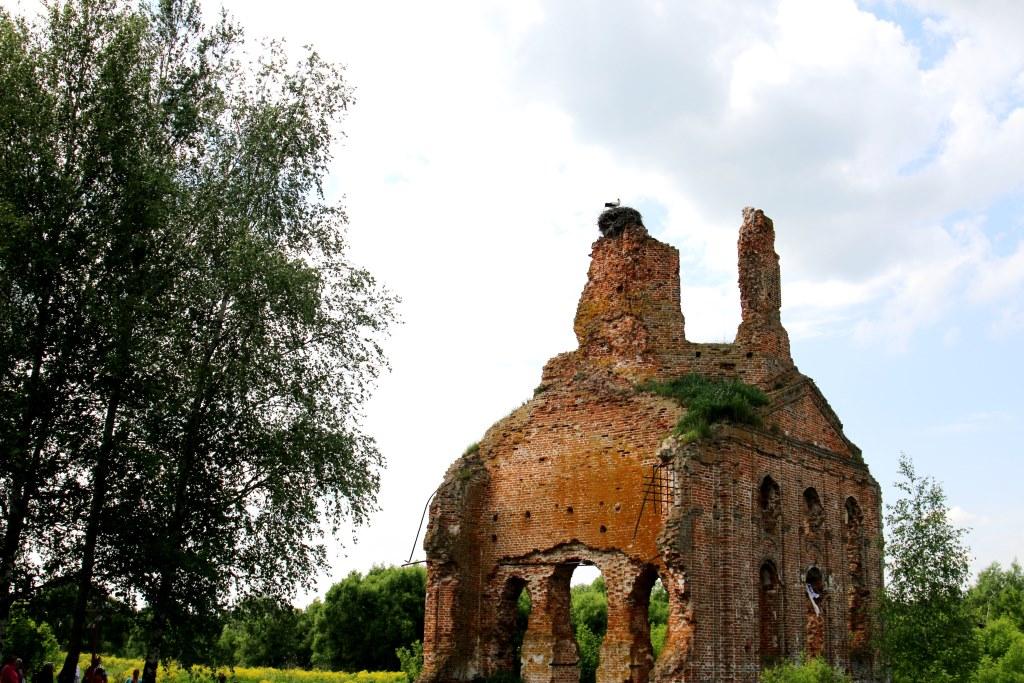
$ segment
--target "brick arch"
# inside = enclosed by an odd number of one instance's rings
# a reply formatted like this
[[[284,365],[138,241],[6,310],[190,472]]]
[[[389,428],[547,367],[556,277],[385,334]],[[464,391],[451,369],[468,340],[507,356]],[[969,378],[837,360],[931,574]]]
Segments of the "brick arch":
[[[758,576],[758,624],[759,628],[760,656],[762,664],[772,664],[780,658],[784,651],[784,593],[776,564],[772,559],[765,559],[761,564]]]
[[[520,668],[520,663],[517,659],[517,649],[521,649],[521,641],[517,642],[518,620],[518,602],[524,590],[530,596],[527,578],[519,574],[511,574],[504,578],[499,592],[493,629],[489,641],[491,651],[489,655],[488,675],[505,672],[516,674]]]
[[[811,588],[819,597],[812,601],[810,593],[807,594],[805,614],[805,654],[809,657],[816,657],[824,655],[825,645],[825,627],[826,623],[825,612],[826,607],[825,592],[825,573],[816,565],[810,565],[805,574],[805,586]],[[816,603],[819,609],[813,609]]]
[[[869,648],[869,625],[868,604],[870,593],[867,587],[863,549],[863,514],[859,504],[853,496],[848,496],[844,506],[844,534],[847,572],[846,591],[847,623],[851,663],[854,669],[863,669],[870,659]]]

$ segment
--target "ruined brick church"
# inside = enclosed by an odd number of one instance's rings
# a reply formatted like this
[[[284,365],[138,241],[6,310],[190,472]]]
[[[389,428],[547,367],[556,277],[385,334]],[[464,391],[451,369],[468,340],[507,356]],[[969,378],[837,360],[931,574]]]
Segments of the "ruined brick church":
[[[607,583],[607,631],[600,649],[597,683],[692,681],[756,681],[763,665],[803,654],[822,657],[864,681],[878,678],[878,667],[870,642],[881,583],[881,491],[815,383],[796,369],[780,316],[780,274],[772,221],[759,210],[744,209],[738,247],[742,320],[733,343],[707,344],[686,341],[680,305],[679,251],[649,236],[637,211],[622,206],[602,213],[589,272],[574,321],[579,348],[549,360],[533,398],[491,427],[479,443],[451,466],[433,500],[425,543],[428,572],[422,683],[469,681],[518,670],[526,683],[577,683],[580,660],[570,621],[570,578],[577,565],[597,565]],[[709,437],[688,441],[672,433],[685,409],[673,400],[636,390],[645,379],[665,381],[690,374],[739,381],[759,388],[770,400],[760,411],[760,425],[714,424]],[[649,634],[648,605],[652,586],[659,577],[669,595],[666,645],[655,662]],[[533,603],[519,653],[514,644],[517,599],[525,589]]]

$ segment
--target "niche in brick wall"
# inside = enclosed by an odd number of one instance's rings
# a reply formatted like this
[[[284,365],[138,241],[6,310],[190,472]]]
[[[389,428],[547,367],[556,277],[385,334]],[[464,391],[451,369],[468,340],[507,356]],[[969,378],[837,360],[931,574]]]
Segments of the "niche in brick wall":
[[[845,533],[845,547],[847,567],[847,610],[851,657],[855,669],[868,654],[868,619],[867,608],[869,593],[866,586],[863,555],[863,514],[855,498],[851,496],[846,499],[844,509]]]
[[[807,598],[806,604],[805,635],[805,652],[809,658],[821,656],[824,650],[825,626],[824,611],[825,607],[824,594],[825,588],[823,572],[817,566],[813,566],[808,569],[805,577]]]
[[[803,529],[805,536],[811,539],[820,539],[823,531],[825,519],[824,510],[819,496],[815,488],[811,487],[805,489],[803,496],[805,509]]]
[[[781,493],[779,485],[767,474],[763,479],[759,488],[758,495],[762,527],[766,534],[776,534],[781,516]]]
[[[776,662],[782,654],[782,627],[784,623],[781,584],[776,565],[770,560],[765,560],[760,567],[759,578],[759,611],[760,657],[763,665],[770,665]]]

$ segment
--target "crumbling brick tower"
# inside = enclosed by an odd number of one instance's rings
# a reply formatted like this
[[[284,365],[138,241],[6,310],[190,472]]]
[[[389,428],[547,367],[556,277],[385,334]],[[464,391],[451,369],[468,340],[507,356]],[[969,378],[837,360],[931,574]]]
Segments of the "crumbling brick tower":
[[[491,427],[478,445],[452,464],[432,502],[426,539],[428,582],[422,683],[474,680],[513,670],[516,603],[522,590],[528,590],[533,606],[521,648],[521,675],[527,683],[575,683],[579,678],[578,653],[569,618],[569,580],[575,565],[597,564],[607,584],[608,626],[600,651],[598,683],[662,681],[756,681],[764,664],[803,653],[820,656],[866,680],[876,679],[877,667],[869,642],[881,581],[879,488],[817,386],[795,368],[780,317],[780,275],[772,222],[759,210],[745,209],[739,239],[739,278],[743,316],[734,343],[700,344],[686,341],[681,310],[678,250],[649,237],[638,212],[624,207],[605,212],[575,320],[579,348],[549,360],[533,398]],[[690,373],[717,379],[734,378],[762,389],[769,397],[760,428],[730,424],[713,425],[711,436],[687,443],[671,434],[684,409],[675,401],[635,390],[644,379],[667,380]],[[668,636],[660,657],[654,662],[648,631],[648,599],[658,576],[669,593]]]

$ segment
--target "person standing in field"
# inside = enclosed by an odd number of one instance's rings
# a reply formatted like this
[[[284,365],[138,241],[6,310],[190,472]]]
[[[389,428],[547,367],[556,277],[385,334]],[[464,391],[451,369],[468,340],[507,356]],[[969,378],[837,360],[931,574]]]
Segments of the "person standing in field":
[[[16,666],[16,662],[19,661],[15,656],[8,655],[4,660],[3,666],[0,669],[0,683],[20,683],[20,679]]]
[[[125,683],[139,683],[140,669],[133,669],[131,677],[126,679]]]

